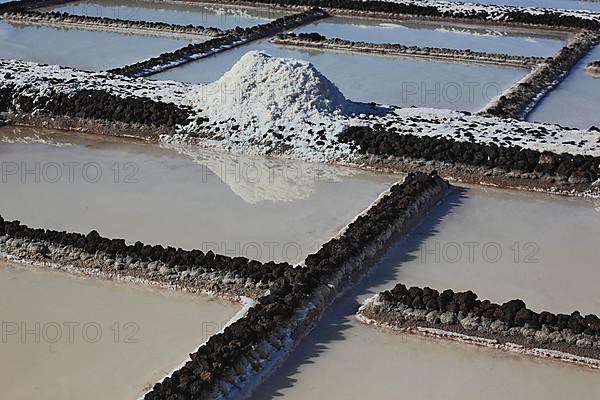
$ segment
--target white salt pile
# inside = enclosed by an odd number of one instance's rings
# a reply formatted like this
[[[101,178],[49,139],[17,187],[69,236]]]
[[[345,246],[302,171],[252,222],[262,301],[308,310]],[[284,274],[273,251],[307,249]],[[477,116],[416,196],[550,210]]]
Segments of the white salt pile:
[[[183,132],[208,132],[204,145],[218,147],[230,151],[238,151],[262,154],[285,151],[293,153],[297,150],[296,156],[309,161],[326,160],[335,153],[348,153],[347,145],[337,144],[337,136],[347,125],[346,115],[366,106],[348,101],[338,88],[310,63],[302,60],[274,57],[263,52],[253,51],[247,53],[227,72],[213,84],[192,86],[184,101],[197,110],[199,114],[210,121],[208,127],[203,120],[193,122],[183,127]],[[178,141],[178,137],[170,137],[165,140]]]
[[[241,124],[256,122],[261,124],[277,122],[284,123],[293,121],[306,120],[343,113],[349,108],[349,102],[335,85],[324,76],[309,62],[288,58],[275,58],[263,52],[252,51],[245,54],[233,67],[214,83],[200,87],[193,95],[200,98],[204,111],[215,120],[226,120],[234,117]]]

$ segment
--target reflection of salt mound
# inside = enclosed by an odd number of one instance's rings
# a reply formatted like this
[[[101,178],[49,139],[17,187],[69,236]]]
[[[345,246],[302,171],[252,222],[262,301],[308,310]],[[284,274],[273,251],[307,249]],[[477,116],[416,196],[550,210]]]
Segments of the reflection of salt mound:
[[[170,148],[188,157],[207,168],[223,182],[228,185],[233,192],[249,204],[255,204],[262,201],[283,202],[305,199],[312,195],[317,188],[319,184],[337,182],[343,178],[353,175],[353,170],[346,168],[327,165],[258,157],[249,157],[214,151],[191,146],[184,146],[163,144],[163,147]]]
[[[281,123],[310,119],[319,116],[344,113],[349,103],[337,87],[309,63],[301,60],[273,57],[263,52],[251,51],[243,56],[236,64],[217,81],[203,90],[203,106],[208,115],[218,120],[236,119],[239,123],[250,122],[267,123],[273,121]]]
[[[24,129],[16,126],[10,126],[0,131],[0,143],[13,144],[21,143],[22,144],[42,144],[59,147],[68,146],[73,145],[70,142],[61,140],[61,139],[45,133],[43,131],[38,133],[34,128],[28,128]]]

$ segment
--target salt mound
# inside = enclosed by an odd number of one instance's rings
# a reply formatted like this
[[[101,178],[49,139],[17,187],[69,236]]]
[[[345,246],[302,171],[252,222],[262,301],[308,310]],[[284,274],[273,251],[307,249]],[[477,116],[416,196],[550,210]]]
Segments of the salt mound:
[[[207,114],[218,120],[236,119],[241,124],[256,122],[266,124],[275,122],[281,125],[290,122],[299,122],[346,112],[351,103],[347,100],[337,87],[316,69],[310,62],[294,59],[273,57],[263,52],[253,51],[247,53],[227,72],[218,80],[212,84],[205,86],[203,91],[202,106]]]

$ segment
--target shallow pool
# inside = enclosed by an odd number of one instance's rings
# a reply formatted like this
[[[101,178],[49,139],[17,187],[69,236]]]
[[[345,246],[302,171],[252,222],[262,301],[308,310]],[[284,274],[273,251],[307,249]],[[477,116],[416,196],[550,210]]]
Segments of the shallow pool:
[[[453,23],[421,22],[423,21],[334,17],[301,27],[294,32],[317,32],[329,38],[339,38],[355,41],[362,41],[376,43],[397,43],[410,46],[431,47],[440,47],[517,55],[548,57],[559,51],[564,45],[568,35],[564,33],[511,28],[496,26],[482,26]]]
[[[59,28],[36,25],[16,24],[0,21],[0,58],[9,59],[17,59],[41,63],[62,65],[87,70],[102,70],[114,68],[137,62],[149,58],[157,56],[163,52],[172,51],[189,44],[190,40],[151,36],[133,35],[109,32],[66,28]]]
[[[0,261],[0,300],[2,339],[0,343],[0,381],[4,398],[31,400],[43,398],[55,400],[72,399],[135,399],[176,368],[212,334],[216,333],[241,308],[235,305],[200,296],[76,277],[44,269],[10,265]]]
[[[569,313],[577,309],[584,313],[597,313],[600,309],[600,298],[594,295],[600,275],[597,261],[600,257],[597,239],[600,234],[600,202],[573,198],[551,197],[547,195],[474,187],[455,192],[437,212],[427,219],[409,240],[399,245],[386,258],[386,263],[397,264],[400,280],[408,285],[429,286],[436,289],[472,290],[482,298],[501,303],[516,298],[522,298],[529,307],[539,312],[544,310]]]
[[[24,143],[5,143],[16,139],[12,128],[0,128],[4,143],[0,143],[0,152],[5,178],[0,183],[0,213],[7,219],[18,219],[27,225],[86,233],[93,229],[105,236],[192,249],[204,249],[231,256],[241,255],[265,261],[275,260],[299,263],[310,253],[315,252],[397,180],[398,176],[373,174],[358,170],[256,157],[245,157],[188,147],[162,148],[157,145],[93,136],[55,135],[18,129],[18,135],[31,137]]]
[[[600,255],[597,243],[600,226],[600,213],[591,202],[575,199],[559,199],[546,196],[476,188],[452,195],[429,215],[407,242],[397,244],[390,249],[371,274],[336,302],[326,314],[318,327],[304,340],[286,363],[255,393],[254,399],[267,399],[282,396],[288,399],[322,398],[333,399],[397,398],[454,399],[478,400],[482,398],[500,400],[509,398],[541,400],[574,397],[589,400],[596,399],[600,384],[597,371],[553,361],[531,358],[505,352],[407,335],[389,333],[359,323],[353,318],[360,305],[368,298],[401,282],[440,289],[451,287],[457,290],[471,289],[480,295],[499,301],[521,296],[531,307],[571,312],[576,308],[583,312],[598,312],[600,305],[596,293],[600,272],[596,267]],[[502,246],[531,241],[539,243],[538,264],[516,264],[509,253],[494,265],[478,262],[472,265],[462,259],[454,263],[420,262],[420,248],[435,249],[435,243],[461,243],[465,241],[485,243],[496,242]],[[521,252],[521,259],[532,254]]]
[[[559,124],[564,126],[587,129],[593,126],[600,127],[600,115],[598,111],[600,107],[600,78],[591,76],[584,70],[588,62],[600,60],[600,46],[596,46],[593,50],[580,60],[572,70],[569,76],[542,100],[526,118],[530,121]]]
[[[296,49],[273,45],[269,40],[263,40],[213,56],[152,76],[153,79],[203,83],[213,82],[227,71],[247,52],[253,50],[262,50],[274,56],[295,58],[309,61],[322,73],[339,87],[346,97],[354,101],[411,106],[478,111],[529,72],[524,69],[433,61],[429,60],[346,53],[308,49]]]
[[[266,23],[270,21],[291,14],[288,12],[284,12],[266,7],[262,8],[239,7],[216,4],[191,3],[124,0],[101,0],[97,1],[78,1],[47,9],[52,11],[67,12],[71,14],[95,17],[115,18],[136,21],[163,22],[182,25],[191,25],[229,29],[237,27],[247,27]]]

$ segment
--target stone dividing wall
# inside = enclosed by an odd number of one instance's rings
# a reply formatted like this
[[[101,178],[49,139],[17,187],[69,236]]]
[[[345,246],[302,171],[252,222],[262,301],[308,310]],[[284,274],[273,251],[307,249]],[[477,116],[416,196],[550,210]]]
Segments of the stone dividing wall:
[[[52,12],[24,11],[20,12],[5,12],[1,17],[6,20],[23,23],[52,24],[66,24],[84,27],[111,29],[119,29],[157,32],[165,34],[174,33],[184,35],[192,35],[216,37],[225,35],[227,32],[219,28],[188,25],[181,25],[159,22],[134,21],[101,17],[97,17],[73,15],[68,13]]]
[[[399,283],[391,290],[385,291],[371,299],[361,308],[359,319],[399,330],[419,332],[418,328],[429,328],[433,330],[421,329],[422,334],[433,333],[437,330],[482,338],[481,344],[487,343],[492,347],[509,348],[505,344],[510,343],[527,348],[551,350],[546,355],[556,354],[560,352],[577,356],[569,361],[587,363],[579,357],[596,359],[588,363],[600,367],[600,318],[593,314],[582,316],[578,310],[570,314],[557,314],[545,311],[540,313],[529,310],[521,299],[512,300],[500,305],[487,300],[479,300],[476,294],[471,291],[463,292],[455,292],[450,289],[440,292],[431,288],[409,287]],[[519,352],[521,347],[514,347]],[[539,351],[538,355],[545,354]]]
[[[145,126],[157,128],[152,135],[154,139],[158,140],[158,133],[173,133],[175,126],[185,124],[192,113],[189,108],[166,102],[162,102],[142,97],[120,97],[105,90],[84,89],[67,93],[49,90],[39,95],[28,94],[30,87],[20,87],[17,91],[14,85],[10,84],[11,76],[4,76],[4,85],[0,87],[0,113],[5,112],[34,115],[40,112],[47,115],[67,117],[73,119],[103,121],[123,124],[123,130],[127,132],[127,126]]]
[[[571,39],[555,56],[548,58],[546,62],[541,64],[528,76],[510,89],[495,102],[484,109],[481,113],[500,117],[524,119],[546,94],[559,84],[566,77],[573,66],[594,47],[600,42],[600,32],[583,31]]]
[[[494,144],[485,144],[457,141],[453,139],[441,137],[418,136],[398,133],[395,129],[382,127],[375,129],[368,127],[357,126],[349,128],[338,136],[340,141],[346,143],[354,143],[359,153],[378,156],[382,158],[393,157],[397,159],[416,159],[477,167],[486,170],[498,170],[508,173],[517,172],[522,178],[529,179],[550,178],[554,181],[561,181],[573,184],[590,184],[600,179],[600,157],[584,155],[559,154],[547,151],[541,152],[535,150],[525,149],[518,146],[507,147]]]
[[[191,360],[183,367],[155,386],[144,398],[148,400],[229,398],[236,399],[248,397],[256,386],[269,375],[319,319],[321,314],[343,289],[350,284],[368,267],[373,256],[387,245],[394,234],[404,234],[417,222],[419,218],[445,194],[448,189],[447,183],[435,175],[419,174],[409,174],[403,183],[392,187],[389,194],[383,198],[364,215],[357,218],[340,237],[325,244],[319,252],[308,257],[305,266],[288,270],[271,285],[269,295],[262,297],[246,316],[225,329],[223,333],[211,337],[207,344],[191,355]]]
[[[403,2],[397,1],[355,0],[228,0],[225,3],[278,6],[283,7],[320,7],[337,14],[368,15],[432,17],[438,19],[450,19],[467,20],[476,22],[505,23],[535,25],[553,28],[600,29],[600,19],[591,13],[575,11],[566,11],[547,9],[534,9],[506,6],[478,5],[474,8],[469,5],[457,4],[449,4],[408,0]],[[207,0],[211,2],[218,2],[214,0]]]
[[[351,41],[337,38],[328,38],[317,33],[284,33],[277,36],[272,42],[279,45],[303,47],[312,47],[320,49],[327,49],[390,55],[400,55],[414,57],[421,57],[437,59],[446,59],[454,61],[461,61],[507,65],[518,67],[532,67],[539,64],[546,59],[539,57],[516,56],[497,53],[478,52],[467,49],[465,50],[444,48],[409,46],[388,43],[384,44]]]
[[[198,250],[187,251],[180,248],[147,245],[138,241],[129,245],[122,239],[108,239],[93,231],[86,235],[61,231],[31,228],[16,221],[5,221],[0,215],[0,253],[27,262],[68,267],[72,270],[111,277],[119,275],[145,281],[162,283],[192,290],[199,290],[229,295],[262,296],[271,284],[293,269],[288,263],[264,263],[242,257],[231,257]]]
[[[151,75],[186,63],[260,39],[271,36],[284,30],[290,29],[330,16],[319,8],[313,8],[307,11],[289,16],[285,16],[270,22],[247,28],[237,28],[231,31],[226,35],[200,43],[194,43],[174,51],[162,54],[156,57],[123,67],[110,70],[110,72],[131,77],[139,77]]]

